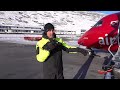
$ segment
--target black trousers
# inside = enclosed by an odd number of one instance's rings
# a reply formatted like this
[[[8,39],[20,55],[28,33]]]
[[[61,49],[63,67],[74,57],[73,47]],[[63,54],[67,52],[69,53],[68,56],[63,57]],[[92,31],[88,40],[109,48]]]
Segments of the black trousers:
[[[63,73],[59,73],[61,74],[45,74],[43,75],[43,79],[64,79],[64,77]]]

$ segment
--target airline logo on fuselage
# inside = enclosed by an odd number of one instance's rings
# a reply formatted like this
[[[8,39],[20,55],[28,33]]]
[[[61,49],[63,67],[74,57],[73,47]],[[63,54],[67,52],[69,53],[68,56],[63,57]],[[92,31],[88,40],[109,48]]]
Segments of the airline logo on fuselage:
[[[105,34],[106,37],[105,38],[101,37],[97,38],[99,39],[99,44],[102,45],[107,45],[116,44],[118,42],[114,39],[116,39],[116,35],[115,37],[108,37],[108,34]]]

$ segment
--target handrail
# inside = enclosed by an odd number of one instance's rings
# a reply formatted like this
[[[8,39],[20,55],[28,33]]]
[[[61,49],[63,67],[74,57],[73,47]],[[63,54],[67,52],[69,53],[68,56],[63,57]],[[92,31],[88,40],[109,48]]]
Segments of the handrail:
[[[110,50],[111,46],[114,44],[115,40],[119,39],[119,35],[120,33],[119,28],[120,30],[120,24],[119,22],[118,30],[118,34],[114,41],[112,43],[108,48],[108,50],[113,57],[114,57],[114,55]],[[118,41],[118,46],[120,44]]]

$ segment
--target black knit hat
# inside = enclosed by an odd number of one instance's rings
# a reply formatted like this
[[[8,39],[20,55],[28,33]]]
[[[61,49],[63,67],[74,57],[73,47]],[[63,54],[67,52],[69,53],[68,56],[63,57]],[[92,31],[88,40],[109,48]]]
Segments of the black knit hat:
[[[44,29],[46,33],[49,29],[54,29],[54,26],[50,23],[46,23],[48,24],[45,24]]]

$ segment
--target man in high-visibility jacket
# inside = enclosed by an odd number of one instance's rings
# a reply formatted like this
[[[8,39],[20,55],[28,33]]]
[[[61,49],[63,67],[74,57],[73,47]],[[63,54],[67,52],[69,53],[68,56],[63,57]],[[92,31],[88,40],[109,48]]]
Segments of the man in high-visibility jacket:
[[[43,73],[42,71],[43,75],[43,79],[64,79],[63,70],[62,54],[62,50],[63,50],[69,53],[70,52],[80,52],[85,55],[89,54],[87,53],[89,52],[85,50],[77,47],[72,47],[66,44],[61,38],[57,38],[55,32],[54,27],[51,23],[47,23],[44,27],[44,32],[41,40],[37,42],[36,47],[36,58],[39,62],[43,63]]]

